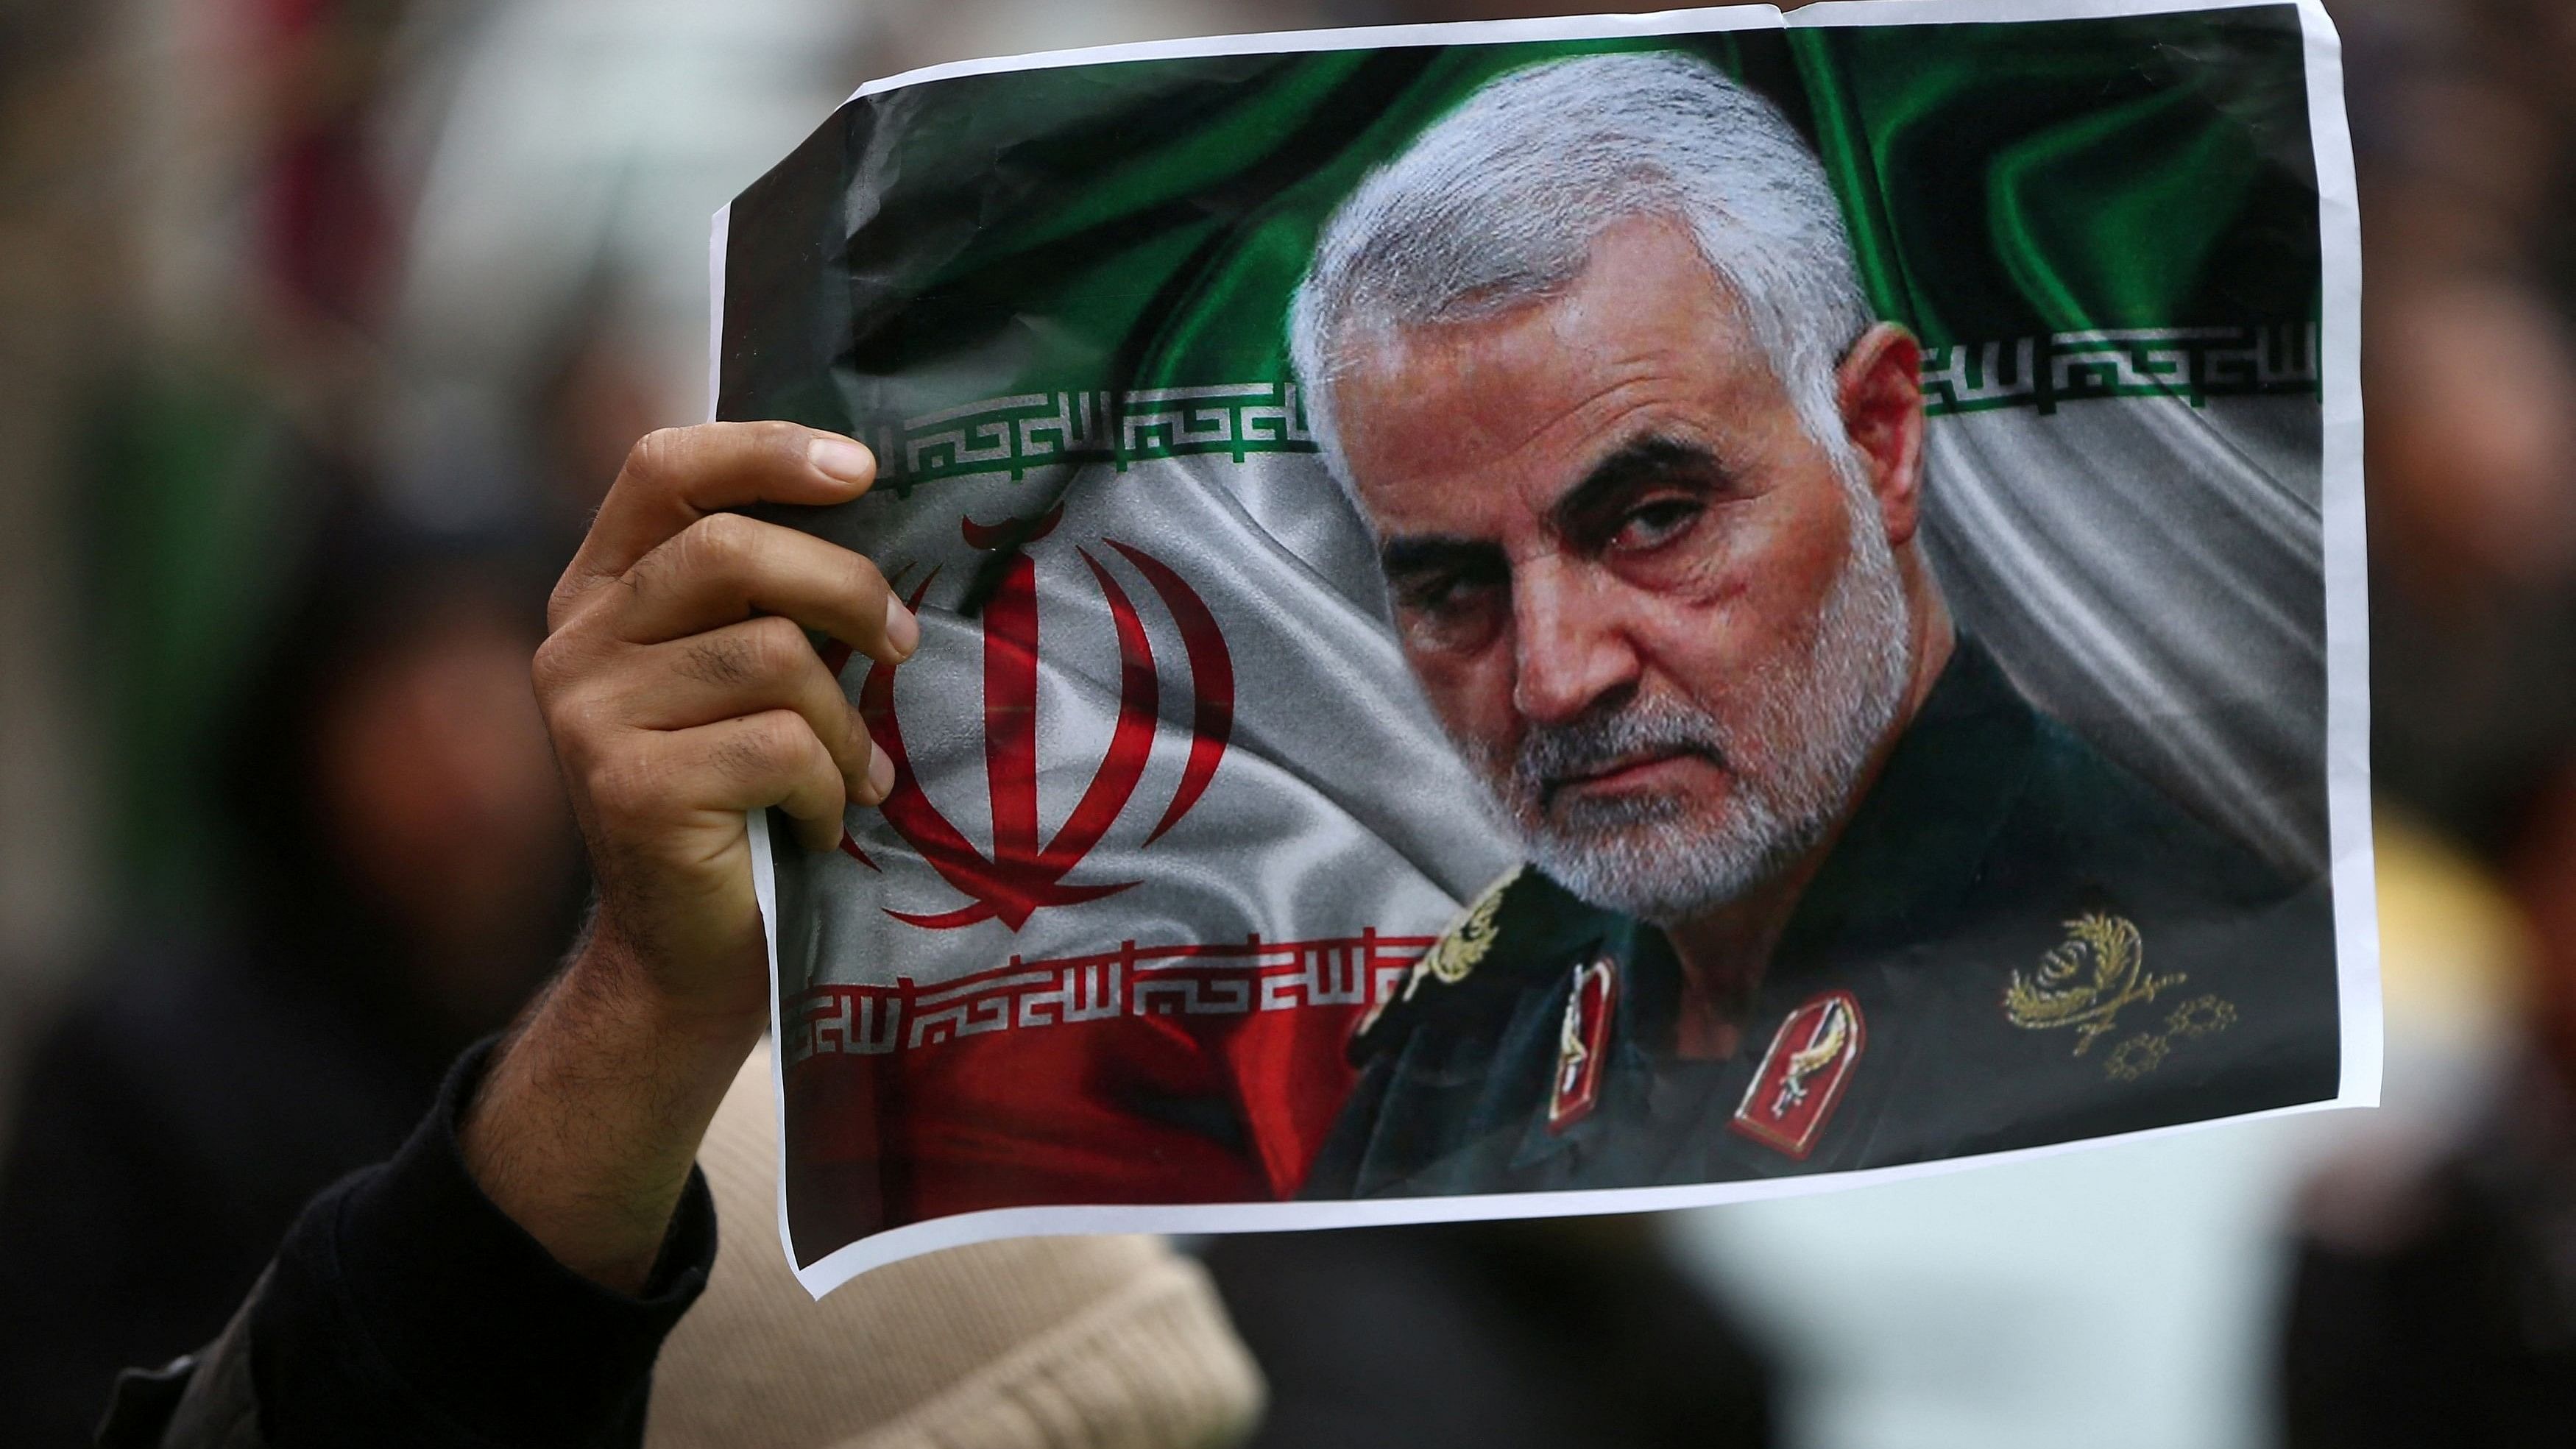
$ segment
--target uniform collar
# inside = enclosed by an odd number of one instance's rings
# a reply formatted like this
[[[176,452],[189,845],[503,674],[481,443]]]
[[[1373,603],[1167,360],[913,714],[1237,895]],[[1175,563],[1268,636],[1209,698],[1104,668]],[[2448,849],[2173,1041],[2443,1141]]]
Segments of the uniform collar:
[[[2039,734],[2036,713],[1981,645],[1962,633],[1949,661],[1798,904],[1774,958],[1775,969],[1855,947],[1886,947],[1924,936],[1961,899],[1977,878],[1991,844],[2025,785]]]

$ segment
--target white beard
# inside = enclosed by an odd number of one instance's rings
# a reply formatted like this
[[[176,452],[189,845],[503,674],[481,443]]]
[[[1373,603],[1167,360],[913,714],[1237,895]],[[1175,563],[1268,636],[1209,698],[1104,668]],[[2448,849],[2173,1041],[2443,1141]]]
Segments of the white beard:
[[[1852,546],[1820,614],[1806,658],[1769,669],[1746,685],[1752,722],[1740,735],[1688,700],[1638,695],[1611,713],[1526,732],[1516,758],[1507,763],[1479,745],[1460,742],[1502,821],[1519,837],[1531,862],[1587,903],[1661,924],[1681,920],[1730,902],[1789,868],[1823,839],[1850,802],[1858,781],[1902,703],[1910,672],[1909,617],[1892,551],[1878,520],[1878,504],[1856,457],[1837,448],[1835,461],[1851,514]],[[1681,794],[1547,801],[1546,781],[1657,748],[1694,749],[1723,764],[1735,786],[1723,804],[1707,810]]]

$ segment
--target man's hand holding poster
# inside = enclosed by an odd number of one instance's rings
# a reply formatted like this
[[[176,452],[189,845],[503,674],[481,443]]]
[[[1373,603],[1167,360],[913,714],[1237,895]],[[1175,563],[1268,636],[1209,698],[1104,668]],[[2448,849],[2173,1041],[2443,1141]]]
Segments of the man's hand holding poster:
[[[787,418],[866,440],[878,481],[860,502],[787,520],[871,557],[922,620],[919,652],[892,667],[822,642],[896,781],[830,853],[756,826],[773,948],[790,1255],[817,1292],[878,1261],[1008,1231],[1280,1227],[1707,1203],[2227,1117],[2373,1099],[2379,1046],[2367,818],[2354,207],[2332,32],[2315,6],[1930,2],[1243,38],[947,68],[868,87],[718,221],[718,415]]]

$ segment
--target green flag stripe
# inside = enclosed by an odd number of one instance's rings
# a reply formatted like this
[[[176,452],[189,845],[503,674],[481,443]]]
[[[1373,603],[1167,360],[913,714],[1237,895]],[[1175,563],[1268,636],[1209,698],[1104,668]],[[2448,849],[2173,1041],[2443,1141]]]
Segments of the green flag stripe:
[[[1845,206],[1865,283],[1877,308],[1923,336],[1934,411],[2053,406],[2076,397],[2311,389],[2321,259],[2306,127],[2304,51],[2292,6],[2020,25],[1956,24],[1182,59],[961,77],[856,100],[733,208],[721,415],[785,416],[915,445],[907,420],[993,399],[1131,392],[1260,383],[1285,407],[1285,309],[1323,223],[1362,177],[1497,73],[1569,53],[1661,47],[1699,53],[1772,96],[1814,139]],[[1301,446],[1291,434],[1157,442],[1151,430],[1080,456],[1119,464],[1172,451],[1258,451]],[[923,448],[918,479],[1033,464],[1014,416],[1010,451],[992,442]],[[2193,333],[2106,341],[2093,334]]]

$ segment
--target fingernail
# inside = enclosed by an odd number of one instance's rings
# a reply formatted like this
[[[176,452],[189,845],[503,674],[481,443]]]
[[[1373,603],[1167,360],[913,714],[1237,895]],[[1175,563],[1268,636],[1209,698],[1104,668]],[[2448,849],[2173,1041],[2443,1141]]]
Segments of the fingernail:
[[[817,471],[842,482],[857,484],[873,480],[875,460],[871,452],[862,445],[843,438],[824,436],[815,439],[809,446],[809,461]]]
[[[895,769],[890,757],[882,747],[872,747],[872,755],[867,771],[868,779],[877,799],[881,801],[890,795],[895,782]]]
[[[886,616],[884,628],[888,641],[897,652],[908,658],[917,648],[922,634],[917,617],[902,601],[889,593],[886,602]]]

